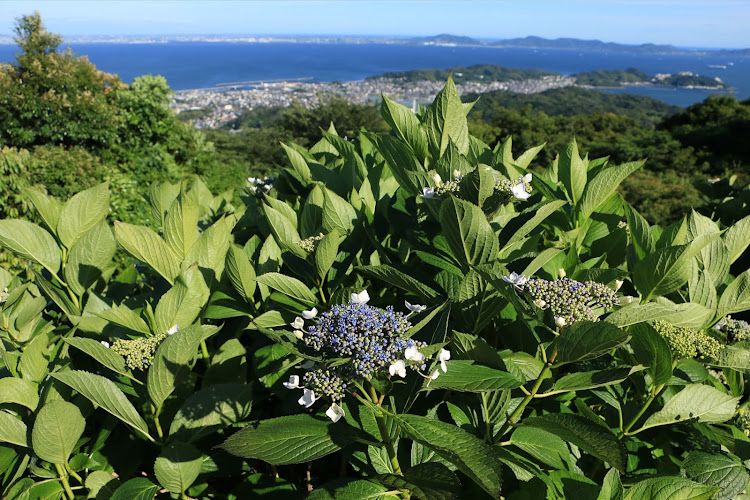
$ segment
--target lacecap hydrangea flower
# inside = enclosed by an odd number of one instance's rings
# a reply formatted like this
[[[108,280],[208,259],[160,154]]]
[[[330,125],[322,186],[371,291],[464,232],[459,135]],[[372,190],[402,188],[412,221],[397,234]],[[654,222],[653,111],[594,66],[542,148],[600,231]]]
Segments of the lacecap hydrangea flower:
[[[272,188],[276,178],[267,176],[262,178],[250,177],[247,180],[249,185],[248,188],[249,191],[254,194],[262,194],[268,192]]]
[[[653,322],[653,326],[658,333],[664,337],[667,341],[674,356],[678,358],[686,358],[684,357],[703,359],[705,358],[716,359],[724,347],[721,342],[709,335],[697,330],[685,327],[677,326],[662,320],[657,320]]]
[[[323,395],[333,402],[326,414],[335,422],[345,413],[339,404],[347,392],[360,383],[376,377],[392,376],[406,377],[407,367],[417,371],[426,369],[426,356],[419,351],[426,345],[405,336],[411,325],[404,313],[395,311],[391,305],[383,309],[368,305],[370,297],[367,291],[352,294],[349,304],[335,305],[330,310],[317,315],[317,309],[302,312],[303,317],[297,317],[291,325],[302,341],[325,359],[348,359],[345,363],[328,366],[314,366],[302,376],[294,373],[284,385],[287,389],[303,389],[303,394],[298,402],[307,408]],[[450,352],[442,348],[438,360],[443,371],[447,370],[446,361],[450,359]],[[409,314],[422,311],[424,306],[408,304]],[[304,327],[304,319],[314,319],[314,324]]]
[[[735,320],[728,316],[714,327],[727,335],[727,341],[734,342],[745,340],[750,340],[750,324],[743,320]]]
[[[179,331],[179,325],[174,325],[165,332],[151,336],[132,340],[120,339],[115,340],[111,347],[108,342],[102,340],[102,345],[121,355],[125,358],[126,364],[130,369],[144,370],[152,363],[155,351],[159,344],[168,337]]]
[[[532,189],[531,183],[532,179],[532,175],[530,173],[520,177],[515,181],[504,179],[497,181],[495,186],[495,190],[506,195],[509,198],[514,198],[520,200],[527,200],[530,196]]]

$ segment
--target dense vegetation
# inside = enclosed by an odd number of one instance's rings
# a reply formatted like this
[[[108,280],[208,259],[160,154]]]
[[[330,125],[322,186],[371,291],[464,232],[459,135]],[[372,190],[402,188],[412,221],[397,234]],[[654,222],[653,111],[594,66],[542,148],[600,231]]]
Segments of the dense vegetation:
[[[408,82],[431,81],[444,82],[451,74],[457,83],[473,81],[483,82],[537,79],[556,74],[551,72],[535,69],[526,69],[512,68],[488,64],[479,64],[466,67],[461,65],[450,69],[420,69],[397,72],[389,72],[379,75],[367,77],[369,79],[386,78],[403,80]]]
[[[651,77],[646,73],[636,68],[629,68],[625,70],[599,70],[575,74],[576,82],[579,85],[602,87],[620,87],[624,83],[632,83],[649,81]]]
[[[750,325],[741,319],[750,308],[750,272],[742,262],[750,243],[750,215],[737,213],[720,223],[693,211],[666,227],[649,224],[616,190],[625,177],[643,168],[644,161],[615,164],[604,158],[582,157],[574,140],[549,164],[538,162],[540,146],[516,155],[509,139],[491,148],[469,133],[466,107],[450,79],[433,104],[418,114],[384,97],[380,111],[389,130],[344,138],[331,127],[311,147],[285,144],[286,160],[274,179],[255,179],[243,190],[241,206],[211,195],[200,182],[143,186],[153,227],[107,220],[112,193],[105,182],[61,201],[34,190],[26,191],[39,223],[17,218],[0,220],[0,244],[29,265],[26,278],[0,270],[0,464],[0,489],[5,499],[262,498],[448,500],[452,498],[644,499],[653,498],[736,498],[750,485],[750,391],[743,378],[750,373]],[[118,245],[133,261],[123,266],[112,261]]]

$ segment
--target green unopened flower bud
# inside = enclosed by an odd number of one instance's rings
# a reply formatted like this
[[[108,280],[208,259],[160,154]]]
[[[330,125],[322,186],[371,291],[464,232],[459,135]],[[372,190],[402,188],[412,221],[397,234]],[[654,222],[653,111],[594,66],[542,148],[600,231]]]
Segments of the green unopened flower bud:
[[[702,359],[716,359],[720,354],[724,347],[719,341],[707,334],[690,328],[676,326],[662,320],[655,320],[653,325],[657,332],[664,337],[667,341],[675,357],[680,358],[688,357]]]

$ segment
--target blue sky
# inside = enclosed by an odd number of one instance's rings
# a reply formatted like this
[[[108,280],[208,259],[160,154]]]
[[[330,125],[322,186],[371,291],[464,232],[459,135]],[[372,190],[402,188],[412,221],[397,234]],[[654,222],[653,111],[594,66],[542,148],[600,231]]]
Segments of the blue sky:
[[[750,47],[750,1],[691,0],[545,1],[530,0],[500,1],[389,1],[205,1],[14,1],[0,0],[0,34],[11,35],[15,17],[39,9],[49,30],[65,35],[230,34],[275,34],[430,35],[446,33],[484,38],[501,39],[535,35],[549,38],[568,37],[628,43],[664,43],[692,47]]]

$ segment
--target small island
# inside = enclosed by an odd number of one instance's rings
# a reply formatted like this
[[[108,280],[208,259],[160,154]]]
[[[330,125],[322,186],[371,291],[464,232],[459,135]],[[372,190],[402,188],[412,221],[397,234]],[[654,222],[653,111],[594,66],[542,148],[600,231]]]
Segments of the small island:
[[[728,89],[727,85],[718,78],[700,75],[687,71],[680,72],[676,74],[658,73],[652,76],[636,68],[629,68],[625,70],[600,70],[575,74],[576,84],[584,87],[617,88],[629,85],[641,85],[648,84],[684,88],[721,89]]]
[[[449,69],[418,69],[399,72],[387,72],[380,75],[369,76],[366,80],[385,79],[397,79],[406,82],[418,82],[422,81],[439,82],[444,82],[452,72],[455,83],[474,82],[507,81],[519,81],[537,79],[547,76],[561,76],[556,73],[535,69],[521,69],[489,64],[481,64],[469,66],[459,66]]]

